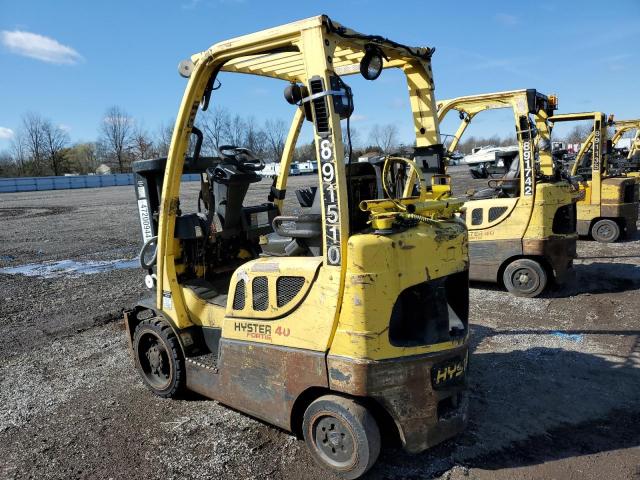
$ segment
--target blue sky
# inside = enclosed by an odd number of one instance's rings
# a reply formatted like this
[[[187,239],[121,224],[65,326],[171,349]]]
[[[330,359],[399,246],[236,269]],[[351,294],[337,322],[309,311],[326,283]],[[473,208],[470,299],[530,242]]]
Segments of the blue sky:
[[[179,61],[221,40],[325,12],[339,22],[364,33],[379,34],[409,45],[436,46],[433,62],[437,98],[510,89],[531,88],[560,95],[560,111],[602,110],[619,118],[640,116],[637,87],[640,76],[640,1],[626,0],[607,3],[589,0],[555,2],[475,1],[440,2],[416,1],[373,2],[367,0],[308,2],[238,0],[112,1],[0,1],[0,150],[8,147],[12,131],[18,130],[22,114],[35,111],[67,128],[73,141],[95,139],[104,111],[113,104],[121,106],[149,131],[174,119],[185,85],[176,68]],[[411,131],[406,88],[399,73],[385,71],[377,82],[367,82],[354,76],[345,78],[354,88],[356,113],[352,124],[363,141],[373,123],[399,124],[402,139],[408,139]],[[223,88],[212,101],[242,115],[252,115],[261,122],[273,115],[288,120],[293,111],[282,99],[283,84],[273,80],[244,77],[235,81],[223,79]],[[513,131],[508,114],[477,119],[477,124],[469,134],[486,135]],[[441,131],[450,132],[455,127],[446,121]]]

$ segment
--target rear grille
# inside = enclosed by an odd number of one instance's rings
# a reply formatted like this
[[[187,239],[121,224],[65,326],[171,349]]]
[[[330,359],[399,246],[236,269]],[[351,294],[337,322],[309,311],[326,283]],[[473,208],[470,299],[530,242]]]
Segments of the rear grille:
[[[557,209],[553,219],[552,230],[554,234],[570,234],[576,232],[576,207],[574,203],[572,203]]]
[[[321,97],[313,100],[312,103],[314,108],[316,127],[317,132],[321,134],[329,132],[328,109],[326,99],[326,97]],[[310,80],[311,95],[324,92],[323,80],[319,77]]]
[[[253,309],[257,311],[266,311],[268,307],[268,282],[267,277],[264,276],[254,277],[252,284]]]
[[[501,207],[492,207],[489,209],[488,218],[489,222],[492,222],[500,217],[506,212],[508,208],[503,206]]]
[[[241,278],[236,284],[232,308],[235,310],[241,310],[245,308],[245,281]]]
[[[472,210],[471,215],[472,220],[471,224],[475,226],[475,225],[479,225],[482,224],[483,210],[484,209],[478,208]]]
[[[282,276],[277,279],[276,283],[277,305],[278,307],[282,307],[288,303],[299,293],[303,286],[305,281],[305,277],[293,276]]]

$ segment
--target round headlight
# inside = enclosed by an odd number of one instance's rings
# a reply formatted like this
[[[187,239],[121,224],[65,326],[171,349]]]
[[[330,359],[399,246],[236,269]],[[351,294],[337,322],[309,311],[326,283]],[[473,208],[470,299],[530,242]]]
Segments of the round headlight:
[[[366,51],[360,63],[360,71],[363,77],[368,80],[375,80],[381,73],[383,66],[383,58],[382,53],[377,47],[371,47],[366,49]]]

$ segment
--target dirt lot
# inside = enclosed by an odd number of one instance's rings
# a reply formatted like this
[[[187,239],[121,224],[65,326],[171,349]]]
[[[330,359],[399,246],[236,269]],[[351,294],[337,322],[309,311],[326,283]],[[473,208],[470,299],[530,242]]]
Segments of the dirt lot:
[[[242,478],[327,479],[328,475],[314,465],[302,441],[216,403],[196,397],[179,401],[157,399],[142,385],[130,361],[119,313],[146,292],[141,269],[106,269],[85,276],[59,272],[44,276],[0,274],[0,478]],[[385,450],[367,478],[590,479],[640,479],[640,236],[630,240],[608,246],[580,240],[576,283],[537,299],[517,299],[490,285],[475,285],[471,292],[473,348],[470,376],[472,396],[469,427],[462,436],[414,457],[394,448]],[[99,189],[0,195],[0,268],[60,260],[99,261],[135,258],[140,236],[132,186]],[[453,173],[462,190],[469,187],[468,174],[459,168]],[[266,192],[266,182],[257,193]],[[306,181],[295,177],[294,184]]]

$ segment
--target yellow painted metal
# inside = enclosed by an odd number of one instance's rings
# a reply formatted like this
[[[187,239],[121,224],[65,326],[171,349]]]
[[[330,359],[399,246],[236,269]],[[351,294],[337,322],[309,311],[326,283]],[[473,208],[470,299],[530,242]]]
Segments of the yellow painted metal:
[[[429,279],[434,279],[453,272],[464,271],[467,267],[467,245],[459,239],[466,236],[464,224],[455,220],[444,221],[438,226],[423,224],[404,233],[391,236],[373,235],[355,235],[349,239],[346,270],[346,283],[339,324],[329,354],[350,358],[383,359],[446,350],[458,344],[457,342],[446,342],[430,345],[410,347],[398,347],[391,345],[387,332],[392,309],[398,296],[404,289]]]
[[[322,257],[281,257],[250,260],[233,272],[226,308],[205,302],[178,281],[178,272],[183,268],[180,241],[174,237],[175,220],[179,205],[180,179],[189,138],[206,86],[218,71],[256,75],[309,85],[310,80],[321,80],[328,91],[330,75],[354,73],[370,39],[330,21],[327,17],[319,16],[218,43],[207,50],[191,57],[194,67],[187,84],[175,124],[165,172],[159,221],[157,307],[170,317],[178,329],[196,325],[222,328],[222,337],[308,349],[357,358],[386,358],[451,348],[454,344],[446,342],[431,346],[400,349],[391,346],[384,326],[389,324],[389,314],[399,292],[408,286],[468,269],[466,232],[463,224],[453,217],[460,203],[449,199],[441,204],[419,205],[420,211],[438,219],[436,224],[422,222],[416,227],[395,235],[357,234],[349,232],[344,154],[340,119],[327,95],[329,132],[321,134],[314,128],[318,171],[318,183],[323,207],[322,222],[325,238]],[[403,47],[376,37],[375,43],[387,56],[383,68],[398,68],[406,74],[418,146],[437,145],[440,141],[433,92],[434,88],[428,49]],[[233,309],[233,294],[239,279],[246,282],[245,302],[252,307],[254,279],[260,276],[268,278],[269,299],[277,298],[277,279],[283,276],[304,277],[304,288],[287,305],[279,306],[271,301],[265,310]],[[296,110],[285,147],[276,188],[286,189],[289,166],[304,115],[300,106]],[[417,200],[401,199],[403,205],[431,200],[447,193],[446,185]],[[368,275],[375,276],[375,281],[369,282]]]
[[[280,164],[280,170],[276,182],[276,186],[277,190],[284,192],[286,189],[291,164],[299,135],[304,119],[304,110],[299,108],[295,110],[293,119],[286,139]],[[284,199],[276,199],[273,201],[281,213],[283,210],[283,203]]]

